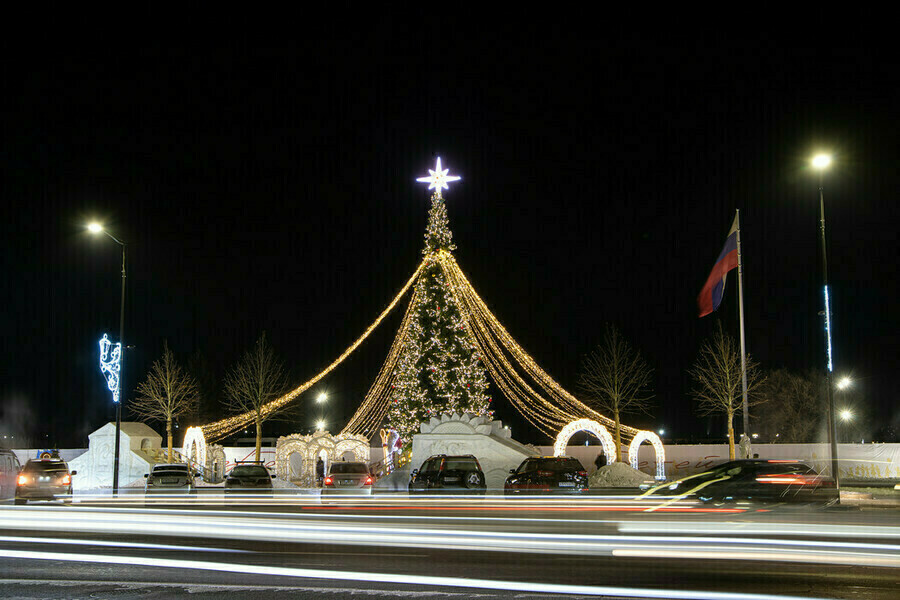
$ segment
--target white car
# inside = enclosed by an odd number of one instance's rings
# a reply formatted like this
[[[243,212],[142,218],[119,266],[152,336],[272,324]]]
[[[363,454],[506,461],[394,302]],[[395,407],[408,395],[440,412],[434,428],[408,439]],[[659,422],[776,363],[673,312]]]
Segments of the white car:
[[[370,472],[365,462],[334,462],[331,466],[323,481],[323,486],[321,492],[321,496],[344,495],[372,495],[375,481],[375,477]]]
[[[161,463],[153,465],[149,474],[145,474],[146,481],[145,494],[190,494],[193,490],[193,475],[189,466],[184,463]]]

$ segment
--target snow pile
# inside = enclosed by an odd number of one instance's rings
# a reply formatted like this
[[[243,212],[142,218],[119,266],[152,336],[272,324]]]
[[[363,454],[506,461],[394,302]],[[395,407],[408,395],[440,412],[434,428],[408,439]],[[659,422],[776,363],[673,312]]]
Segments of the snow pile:
[[[628,464],[621,462],[616,462],[611,465],[604,466],[592,473],[589,478],[589,488],[615,488],[619,487],[630,488],[636,488],[645,483],[654,484],[653,477],[633,468]]]

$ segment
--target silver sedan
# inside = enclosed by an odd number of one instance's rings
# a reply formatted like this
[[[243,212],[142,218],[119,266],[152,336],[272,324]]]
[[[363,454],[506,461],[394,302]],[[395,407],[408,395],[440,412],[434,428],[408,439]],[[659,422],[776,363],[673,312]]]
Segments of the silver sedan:
[[[362,462],[336,462],[331,465],[328,473],[324,479],[321,496],[347,495],[372,495],[375,481],[375,477],[370,473],[366,464]]]

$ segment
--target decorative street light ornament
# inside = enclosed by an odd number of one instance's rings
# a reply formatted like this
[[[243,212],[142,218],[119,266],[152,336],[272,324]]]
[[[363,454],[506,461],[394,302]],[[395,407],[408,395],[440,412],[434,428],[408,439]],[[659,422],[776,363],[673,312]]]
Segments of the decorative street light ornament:
[[[100,350],[100,369],[107,379],[108,389],[112,392],[114,404],[119,402],[119,379],[121,364],[121,343],[113,344],[105,333],[99,342]]]
[[[561,430],[556,439],[554,447],[554,456],[564,456],[569,439],[578,431],[586,431],[593,434],[600,439],[603,449],[603,453],[607,457],[609,464],[617,461],[616,450],[616,445],[611,435],[605,427],[596,421],[589,419],[580,419],[569,423]]]
[[[638,454],[639,446],[645,441],[649,442],[654,446],[656,457],[656,479],[661,481],[666,479],[665,474],[665,455],[664,446],[661,440],[655,433],[648,431],[639,431],[634,437],[629,447],[629,462],[632,468],[638,471]]]
[[[429,183],[428,189],[436,189],[439,197],[441,193],[441,189],[449,189],[448,182],[458,181],[462,177],[448,175],[450,169],[442,169],[441,160],[439,156],[436,160],[436,166],[435,170],[429,169],[429,176],[417,178],[417,182]]]

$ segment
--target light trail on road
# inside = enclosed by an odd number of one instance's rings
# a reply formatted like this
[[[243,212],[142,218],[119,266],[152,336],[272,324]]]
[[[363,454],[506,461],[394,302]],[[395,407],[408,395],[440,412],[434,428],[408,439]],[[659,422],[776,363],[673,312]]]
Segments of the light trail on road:
[[[900,546],[836,540],[773,539],[747,533],[754,525],[740,524],[743,535],[698,535],[698,523],[692,523],[694,535],[671,535],[664,522],[657,521],[655,535],[627,533],[630,522],[616,522],[617,533],[603,535],[561,532],[547,533],[531,531],[522,522],[518,531],[498,531],[481,521],[478,529],[472,529],[462,520],[433,527],[427,519],[420,519],[414,524],[401,521],[368,523],[353,519],[326,520],[303,513],[276,515],[267,513],[216,511],[146,511],[138,509],[75,509],[63,507],[29,507],[29,509],[0,510],[0,529],[42,532],[63,532],[69,535],[106,534],[242,540],[391,547],[593,556],[702,557],[706,559],[768,561],[867,566],[900,567]],[[726,527],[718,523],[718,534],[733,533],[736,524]],[[830,529],[820,525],[816,534],[844,527],[836,525]]]
[[[310,579],[324,579],[342,581],[369,582],[445,587],[600,596],[612,596],[634,598],[683,600],[802,600],[797,596],[753,593],[749,594],[741,593],[694,590],[682,590],[527,582],[432,576],[296,568],[201,561],[122,556],[102,556],[87,554],[23,551],[6,551],[5,555],[10,558],[57,561],[112,564],[212,571]],[[803,600],[822,600],[806,596]]]

